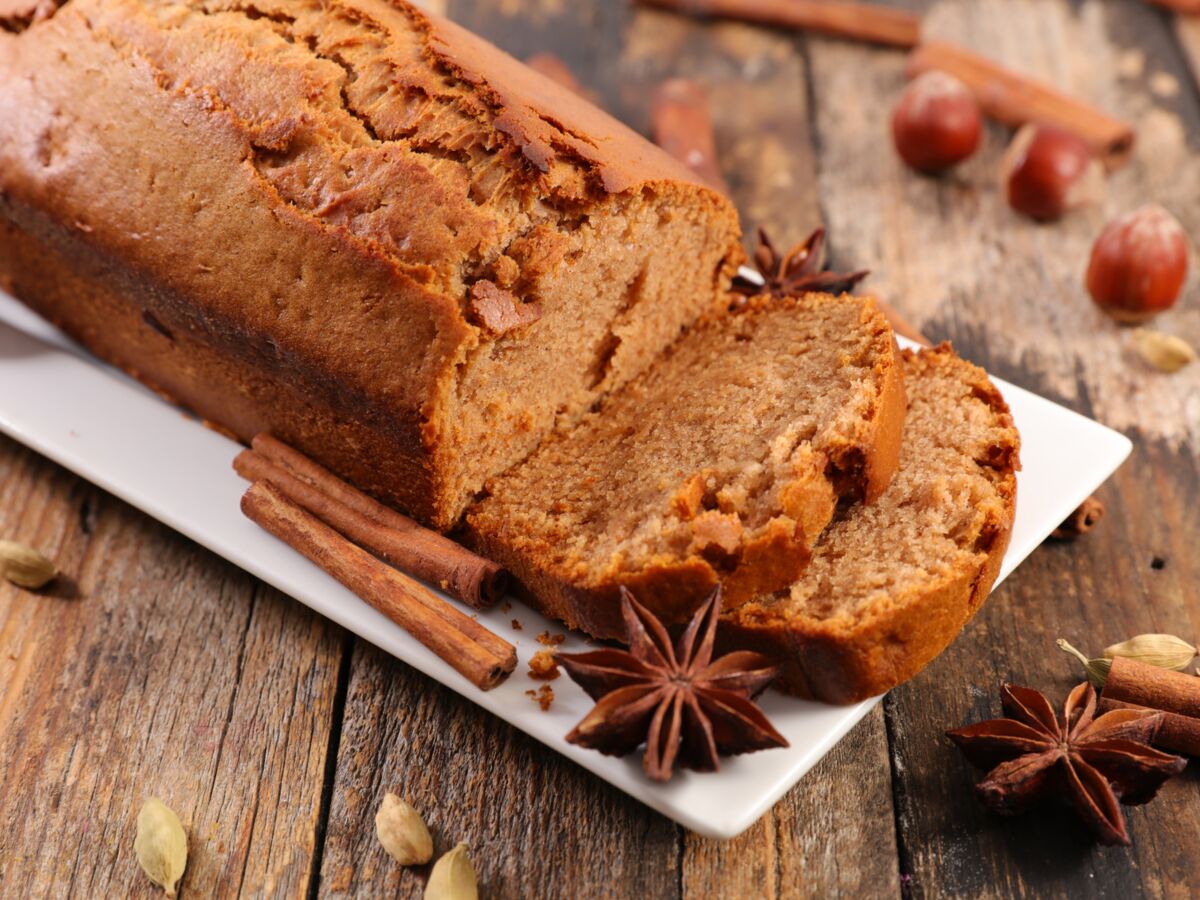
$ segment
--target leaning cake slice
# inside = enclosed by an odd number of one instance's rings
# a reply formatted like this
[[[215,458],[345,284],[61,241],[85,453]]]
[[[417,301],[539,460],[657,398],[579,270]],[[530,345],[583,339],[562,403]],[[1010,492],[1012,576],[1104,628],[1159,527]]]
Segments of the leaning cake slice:
[[[848,703],[879,694],[914,676],[954,639],[987,596],[997,576],[1011,533],[1015,512],[1019,440],[1006,403],[981,369],[958,358],[947,344],[930,351],[903,354],[909,402],[900,466],[891,484],[874,505],[845,507],[825,531],[804,574],[787,589],[752,600],[724,614],[717,639],[724,647],[765,651],[784,665],[779,687],[788,692],[829,702]]]
[[[814,294],[785,300],[759,300],[734,313],[711,316],[681,338],[664,357],[567,433],[547,442],[525,462],[489,483],[489,495],[468,514],[468,531],[479,550],[510,569],[542,612],[602,638],[622,635],[618,586],[630,587],[642,603],[667,622],[684,621],[718,582],[723,585],[726,608],[789,584],[802,573],[814,543],[844,496],[871,502],[886,488],[897,463],[905,405],[902,371],[892,331],[872,299]]]

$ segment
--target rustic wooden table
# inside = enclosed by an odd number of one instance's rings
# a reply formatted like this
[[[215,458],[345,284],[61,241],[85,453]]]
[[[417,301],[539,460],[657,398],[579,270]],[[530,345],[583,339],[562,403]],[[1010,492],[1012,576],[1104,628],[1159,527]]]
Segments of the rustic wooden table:
[[[1007,678],[1063,695],[1076,674],[1053,644],[1057,635],[1094,648],[1144,630],[1200,637],[1200,365],[1173,377],[1151,373],[1129,357],[1124,336],[1093,310],[1080,285],[1088,248],[1105,217],[1149,199],[1161,200],[1200,236],[1200,96],[1188,70],[1188,47],[1200,52],[1200,29],[1135,0],[952,0],[928,5],[927,32],[975,46],[1131,119],[1140,129],[1137,155],[1112,179],[1106,203],[1053,226],[1035,226],[1009,213],[994,187],[1005,133],[992,127],[982,152],[949,179],[913,177],[896,162],[886,133],[887,111],[902,82],[902,53],[734,24],[703,24],[606,0],[429,0],[518,56],[553,49],[617,115],[645,130],[650,86],[678,73],[708,84],[715,101],[720,161],[748,223],[765,223],[790,242],[822,220],[830,229],[834,265],[873,267],[867,287],[895,304],[934,339],[946,338],[989,370],[1129,433],[1137,442],[1133,458],[1101,492],[1109,516],[1083,541],[1042,547],[996,593],[966,633],[920,677],[892,693],[817,768],[741,839],[722,844],[686,832],[458,697],[13,441],[0,440],[0,533],[51,551],[69,575],[45,595],[0,587],[0,897],[151,897],[131,853],[135,808],[152,792],[180,811],[193,836],[184,896],[419,896],[425,874],[392,865],[375,841],[372,819],[385,790],[397,790],[427,812],[438,846],[470,842],[486,896],[546,897],[1032,895],[1183,897],[1200,893],[1200,778],[1194,765],[1151,805],[1129,813],[1132,849],[1098,849],[1065,809],[1005,821],[983,812],[971,794],[972,774],[940,735],[947,728],[996,714],[999,684]],[[1161,324],[1200,345],[1200,288],[1193,277],[1186,299]]]

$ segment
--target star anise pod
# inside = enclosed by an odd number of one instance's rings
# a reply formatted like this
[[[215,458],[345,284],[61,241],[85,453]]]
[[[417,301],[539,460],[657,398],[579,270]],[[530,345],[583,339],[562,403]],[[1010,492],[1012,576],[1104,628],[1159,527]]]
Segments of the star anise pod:
[[[1187,760],[1149,747],[1162,721],[1162,713],[1137,709],[1117,709],[1096,717],[1097,694],[1086,681],[1070,691],[1061,721],[1043,694],[1027,688],[1005,684],[1001,696],[1006,717],[947,732],[971,763],[990,771],[976,789],[984,804],[1001,815],[1021,813],[1038,800],[1053,793],[1067,798],[1103,844],[1130,844],[1119,802],[1134,806],[1150,801],[1164,781],[1183,770]]]
[[[760,227],[758,231],[759,245],[754,255],[754,263],[763,278],[763,285],[739,275],[735,277],[731,286],[733,291],[746,297],[768,295],[779,298],[798,295],[811,291],[837,294],[850,291],[869,274],[868,270],[846,273],[822,271],[825,229],[820,227],[813,231],[807,239],[782,255],[777,250],[764,229]]]
[[[776,677],[778,670],[765,655],[740,650],[712,660],[714,641],[721,605],[719,586],[699,609],[674,646],[665,627],[624,588],[620,591],[629,650],[603,649],[579,654],[557,654],[557,660],[598,704],[565,738],[570,742],[616,756],[626,755],[645,742],[644,770],[652,780],[669,781],[675,764],[698,771],[717,771],[719,754],[736,754],[789,745],[752,700]]]

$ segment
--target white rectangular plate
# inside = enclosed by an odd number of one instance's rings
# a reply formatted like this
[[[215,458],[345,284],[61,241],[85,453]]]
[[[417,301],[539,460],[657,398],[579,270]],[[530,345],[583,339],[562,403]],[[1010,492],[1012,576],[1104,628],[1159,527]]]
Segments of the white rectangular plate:
[[[794,700],[769,691],[761,700],[767,715],[790,742],[790,748],[723,760],[717,776],[683,772],[663,786],[643,777],[639,755],[617,760],[567,744],[562,738],[593,704],[568,678],[555,681],[556,701],[545,713],[524,692],[538,684],[527,677],[525,662],[539,647],[534,637],[545,629],[560,634],[561,627],[522,607],[506,613],[496,609],[479,616],[490,628],[515,641],[522,664],[506,683],[487,693],[477,690],[409,635],[284,544],[241,516],[238,502],[246,486],[230,467],[239,445],[199,424],[122,374],[96,361],[7,295],[0,294],[0,430],[114,494],[454,690],[661,813],[704,835],[731,839],[754,823],[873,707],[878,698],[844,708]],[[1132,447],[1126,437],[1017,387],[997,381],[1011,408],[1023,440],[1017,519],[1001,580],[1126,459]],[[571,633],[561,648],[570,652],[587,649],[582,637]],[[521,633],[510,629],[514,614],[525,624]]]

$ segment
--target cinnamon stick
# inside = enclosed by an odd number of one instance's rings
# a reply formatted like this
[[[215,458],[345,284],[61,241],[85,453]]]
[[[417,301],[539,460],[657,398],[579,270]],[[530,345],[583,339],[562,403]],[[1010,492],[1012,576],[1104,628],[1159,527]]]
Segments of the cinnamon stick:
[[[652,131],[655,143],[684,164],[710,186],[726,195],[730,192],[718,166],[714,131],[708,95],[702,87],[688,79],[676,78],[664,82],[655,90],[652,106]]]
[[[1094,496],[1087,497],[1079,507],[1051,533],[1050,537],[1057,540],[1071,540],[1086,534],[1091,531],[1105,514],[1106,510],[1103,502]]]
[[[1162,717],[1160,725],[1152,743],[1162,749],[1193,756],[1200,756],[1200,720],[1168,712],[1159,711]],[[1099,709],[1102,713],[1118,709],[1129,709],[1146,710],[1151,708],[1100,697]]]
[[[503,594],[508,582],[504,568],[475,554],[460,545],[365,495],[298,451],[266,434],[255,436],[251,451],[244,451],[235,460],[234,469],[247,480],[269,480],[287,497],[337,530],[400,569],[479,609],[488,607]]]
[[[774,26],[810,30],[839,37],[902,48],[911,48],[919,42],[921,19],[916,15],[902,10],[866,3],[831,0],[636,0],[643,5],[658,7],[696,16],[728,18]]]
[[[1101,697],[1101,708],[1146,708],[1164,713],[1163,723],[1154,742],[1161,747],[1192,755],[1200,755],[1200,677],[1157,667],[1128,658],[1118,657],[1113,660]]]
[[[1131,126],[1062,91],[1004,67],[997,63],[953,44],[932,41],[921,44],[910,56],[906,73],[911,79],[929,70],[944,71],[958,78],[974,92],[982,108],[988,115],[1004,124],[1015,127],[1031,122],[1056,124],[1077,134],[1084,139],[1110,171],[1127,161],[1134,143],[1134,132]]]
[[[349,541],[284,496],[276,487],[266,482],[254,482],[243,496],[240,508],[247,517],[304,555],[380,612],[386,615],[483,691],[491,689],[505,679],[516,667],[516,648],[449,604],[423,585],[387,565]]]

